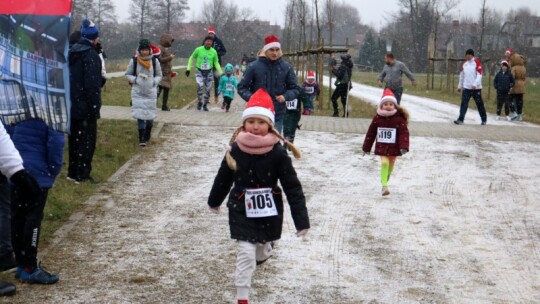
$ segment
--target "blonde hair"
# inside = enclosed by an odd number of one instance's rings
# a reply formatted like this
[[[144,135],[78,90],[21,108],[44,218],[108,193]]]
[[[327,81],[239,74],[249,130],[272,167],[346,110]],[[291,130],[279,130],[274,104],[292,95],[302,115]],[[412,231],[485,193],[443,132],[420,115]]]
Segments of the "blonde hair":
[[[286,144],[292,152],[295,159],[301,159],[302,155],[301,151],[293,143],[288,141],[271,125],[270,126],[269,131],[275,135]],[[229,149],[225,156],[227,164],[232,171],[237,171],[237,164],[235,160],[232,156]],[[244,131],[244,125],[236,129],[231,138],[229,142],[229,146],[232,146],[240,132]]]
[[[402,115],[405,119],[408,124],[410,116],[409,111],[404,108],[398,105],[396,108],[397,108],[398,113]]]

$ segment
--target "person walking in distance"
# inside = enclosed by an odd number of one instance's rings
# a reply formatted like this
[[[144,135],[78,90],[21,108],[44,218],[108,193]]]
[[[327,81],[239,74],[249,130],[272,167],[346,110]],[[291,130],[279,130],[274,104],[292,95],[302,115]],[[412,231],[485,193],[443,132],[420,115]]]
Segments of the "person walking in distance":
[[[176,55],[170,51],[174,39],[171,34],[163,34],[160,38],[160,42],[159,47],[161,51],[161,55],[159,57],[159,61],[161,66],[161,70],[163,75],[158,87],[158,91],[157,95],[158,101],[162,90],[163,92],[162,111],[170,111],[168,104],[169,91],[172,89],[172,78],[177,74],[172,71],[172,62]]]
[[[97,138],[97,121],[100,117],[101,99],[102,71],[102,62],[95,48],[99,35],[99,28],[91,21],[85,18],[80,29],[81,39],[77,43],[73,45],[69,51],[69,57],[71,110],[70,133],[68,140],[69,144],[69,162],[67,178],[76,183],[87,181],[94,183],[98,183],[91,175],[93,154],[94,155]]]
[[[204,111],[208,111],[207,104],[208,106],[212,84],[214,80],[214,75],[213,71],[214,67],[220,75],[222,71],[218,58],[218,55],[216,51],[212,46],[213,42],[213,38],[208,35],[205,39],[204,45],[196,48],[190,56],[185,74],[189,78],[191,68],[194,60],[196,61],[196,71],[197,93],[198,102],[197,107],[198,110],[204,109]],[[204,99],[204,105],[202,104]]]
[[[211,26],[208,29],[208,37],[212,38],[213,40],[212,47],[216,50],[218,57],[218,61],[221,67],[222,63],[222,57],[226,55],[227,51],[222,41],[216,34],[215,27]],[[218,102],[219,94],[218,87],[219,81],[221,74],[221,72],[217,73],[215,69],[214,70],[214,75],[213,73],[214,81],[214,102],[216,103]]]
[[[457,91],[462,94],[460,110],[458,119],[454,121],[455,124],[462,125],[464,121],[470,99],[472,97],[476,104],[481,120],[481,125],[486,125],[487,121],[487,116],[481,93],[482,91],[482,66],[480,61],[474,57],[474,51],[471,49],[467,49],[465,57],[466,59],[462,67],[459,78],[459,83]]]
[[[389,88],[394,94],[396,98],[398,105],[400,105],[401,99],[403,92],[402,75],[405,74],[411,81],[413,86],[416,87],[417,83],[413,75],[404,63],[395,59],[393,53],[389,53],[385,55],[385,65],[383,69],[378,78],[378,87],[382,87],[384,81],[385,84],[385,88]]]
[[[333,93],[331,98],[333,106],[334,111],[332,117],[339,117],[339,111],[337,101],[338,98],[341,98],[341,102],[344,109],[343,117],[348,117],[348,109],[346,109],[347,105],[348,92],[351,88],[350,80],[351,82],[353,63],[349,54],[342,54],[341,57],[341,62],[338,69],[331,63],[330,67],[332,74],[336,76],[335,89]]]
[[[508,121],[513,120],[510,116],[510,96],[509,94],[510,90],[514,85],[514,80],[509,68],[508,62],[504,59],[501,63],[501,69],[496,75],[494,79],[494,86],[497,91],[497,107],[496,114],[497,112],[496,120],[500,120],[500,116],[504,104],[505,112]]]

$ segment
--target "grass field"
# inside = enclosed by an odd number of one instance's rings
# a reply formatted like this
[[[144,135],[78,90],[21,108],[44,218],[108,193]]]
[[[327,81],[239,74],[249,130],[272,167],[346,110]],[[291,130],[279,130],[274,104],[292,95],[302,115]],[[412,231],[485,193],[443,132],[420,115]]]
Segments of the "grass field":
[[[414,74],[418,83],[417,87],[413,87],[410,82],[405,76],[403,81],[404,87],[404,93],[418,96],[431,98],[448,102],[454,104],[459,105],[461,101],[461,95],[454,89],[450,91],[446,90],[446,76],[436,75],[434,79],[434,85],[435,89],[426,89],[427,79],[426,74]],[[529,122],[540,123],[540,85],[538,85],[540,79],[534,78],[527,78],[527,93],[524,97],[524,119]],[[489,100],[488,97],[488,85],[489,79],[487,76],[483,78],[483,96],[487,111],[492,113],[496,113],[496,92],[492,85]],[[357,72],[353,74],[353,81],[368,85],[377,86],[377,81],[378,73],[362,72]],[[458,78],[456,75],[453,80],[454,88],[457,88]],[[470,108],[476,108],[473,100],[470,101]]]
[[[92,176],[98,180],[104,182],[141,149],[138,146],[135,123],[131,121],[98,120],[98,138],[95,155],[92,164]],[[49,197],[45,208],[41,241],[40,247],[46,246],[57,229],[64,224],[74,210],[78,208],[80,204],[86,201],[102,185],[93,185],[89,183],[84,183],[77,185],[67,180],[66,175],[68,159],[68,147],[66,142],[64,154],[64,165],[61,173],[58,177],[55,185],[49,193]]]

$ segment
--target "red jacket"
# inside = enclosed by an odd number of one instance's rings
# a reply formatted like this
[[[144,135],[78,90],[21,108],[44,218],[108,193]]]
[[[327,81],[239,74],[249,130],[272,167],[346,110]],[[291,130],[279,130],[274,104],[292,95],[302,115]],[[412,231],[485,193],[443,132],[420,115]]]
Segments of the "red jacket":
[[[385,117],[378,115],[374,117],[366,135],[362,150],[367,153],[371,151],[371,148],[374,142],[377,141],[375,147],[375,154],[383,156],[401,156],[400,149],[406,149],[408,152],[409,146],[409,132],[406,119],[399,113],[389,117]]]

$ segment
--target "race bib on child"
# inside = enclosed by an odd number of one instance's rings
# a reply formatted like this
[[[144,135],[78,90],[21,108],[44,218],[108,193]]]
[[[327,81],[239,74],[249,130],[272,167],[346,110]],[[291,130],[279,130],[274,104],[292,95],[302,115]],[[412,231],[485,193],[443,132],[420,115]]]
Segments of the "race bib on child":
[[[234,86],[231,84],[226,84],[226,90],[229,91],[233,91],[234,90]]]
[[[377,142],[384,143],[392,143],[390,144],[396,143],[396,136],[397,130],[394,128],[378,128]]]
[[[307,94],[311,94],[314,93],[314,87],[308,86],[305,87],[305,91]]]
[[[207,62],[203,62],[201,65],[201,70],[209,70],[210,68],[210,64]]]
[[[288,110],[297,110],[298,102],[298,100],[296,99],[293,100],[284,102],[286,103],[286,106]]]
[[[260,188],[258,189],[247,189],[245,193],[245,202],[246,216],[249,218],[260,218],[264,217],[277,216],[278,214],[277,210],[272,193],[272,188]]]

